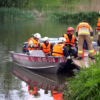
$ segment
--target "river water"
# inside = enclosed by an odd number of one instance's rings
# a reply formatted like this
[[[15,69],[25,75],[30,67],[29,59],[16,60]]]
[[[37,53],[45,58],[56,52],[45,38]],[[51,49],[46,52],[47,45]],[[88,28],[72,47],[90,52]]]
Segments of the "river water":
[[[68,75],[63,74],[53,75],[49,74],[32,72],[30,71],[13,64],[10,56],[9,51],[22,52],[22,47],[24,42],[27,41],[28,41],[28,39],[32,37],[32,34],[39,32],[43,38],[44,36],[53,37],[59,37],[66,33],[66,29],[70,26],[76,28],[76,25],[74,24],[71,25],[67,24],[54,23],[44,20],[38,20],[34,21],[30,20],[29,21],[25,20],[21,20],[19,21],[0,21],[0,100],[54,100],[54,98],[59,97],[59,99],[62,95],[63,90],[66,86],[67,87],[65,83],[67,81],[66,78]],[[34,94],[32,91],[34,91],[35,90]],[[54,94],[52,93],[57,92]],[[29,82],[30,84],[27,83]],[[31,90],[31,94],[30,92]]]

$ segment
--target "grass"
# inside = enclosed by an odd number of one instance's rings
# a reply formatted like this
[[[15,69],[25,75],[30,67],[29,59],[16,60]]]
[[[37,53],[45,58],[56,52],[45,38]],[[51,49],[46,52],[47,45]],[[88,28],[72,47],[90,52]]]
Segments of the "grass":
[[[69,79],[68,86],[67,88],[69,88],[69,90],[64,92],[65,96],[64,97],[65,99],[67,95],[68,96],[67,100],[99,100],[100,96],[100,54],[98,58],[96,55],[95,62],[96,63],[90,64],[92,63],[88,64],[91,66],[87,68],[86,67],[82,68],[81,71],[72,78]]]

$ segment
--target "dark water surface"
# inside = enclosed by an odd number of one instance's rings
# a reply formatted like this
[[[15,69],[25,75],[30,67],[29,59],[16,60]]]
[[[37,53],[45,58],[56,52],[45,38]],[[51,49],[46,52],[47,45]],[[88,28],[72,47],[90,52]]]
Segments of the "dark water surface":
[[[48,21],[39,20],[35,21],[28,21],[24,20],[26,21],[5,21],[0,21],[0,100],[54,100],[53,95],[52,96],[53,91],[57,92],[58,94],[62,94],[63,90],[66,86],[65,82],[67,81],[65,77],[67,77],[66,75],[62,74],[60,74],[56,75],[31,72],[16,65],[12,63],[11,57],[10,56],[9,51],[22,52],[22,47],[24,42],[27,41],[28,41],[28,39],[32,37],[32,34],[37,32],[41,34],[42,37],[46,36],[51,37],[57,37],[62,36],[65,32],[66,34],[66,29],[70,26],[76,28],[76,25],[71,25],[56,23],[52,23]],[[34,87],[37,91],[36,90],[36,94],[34,93],[33,95],[29,94],[28,89],[29,85],[31,89],[30,88],[31,92]]]

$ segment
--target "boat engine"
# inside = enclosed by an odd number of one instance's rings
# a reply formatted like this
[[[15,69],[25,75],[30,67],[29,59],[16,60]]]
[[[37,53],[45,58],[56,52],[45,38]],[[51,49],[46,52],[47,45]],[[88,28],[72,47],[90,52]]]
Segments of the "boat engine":
[[[23,53],[29,52],[28,51],[28,42],[24,42],[23,45]]]

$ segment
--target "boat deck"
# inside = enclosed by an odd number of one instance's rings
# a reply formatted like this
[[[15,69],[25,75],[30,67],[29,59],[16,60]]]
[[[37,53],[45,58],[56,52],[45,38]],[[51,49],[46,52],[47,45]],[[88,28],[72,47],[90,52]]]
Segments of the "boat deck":
[[[89,67],[89,63],[92,63],[90,64],[95,63],[95,60],[91,60],[93,59],[89,58],[88,55],[90,53],[86,52],[85,51],[84,58],[81,60],[77,60],[77,58],[73,58],[74,63],[80,67]],[[97,54],[98,56],[98,51]]]

